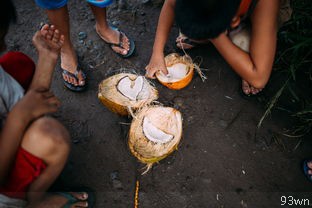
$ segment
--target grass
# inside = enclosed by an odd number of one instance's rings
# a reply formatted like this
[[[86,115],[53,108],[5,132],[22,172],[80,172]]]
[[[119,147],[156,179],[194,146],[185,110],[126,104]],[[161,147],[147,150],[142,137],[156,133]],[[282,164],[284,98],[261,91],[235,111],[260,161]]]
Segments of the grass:
[[[274,74],[279,74],[279,79],[275,80],[272,78],[271,82],[279,82],[279,87],[269,101],[265,112],[258,123],[258,127],[260,127],[265,119],[273,109],[282,109],[296,120],[296,124],[287,133],[283,134],[290,137],[301,137],[312,133],[312,28],[312,0],[292,0],[291,5],[293,12],[291,20],[283,25],[278,34],[278,48],[273,70],[274,70]]]

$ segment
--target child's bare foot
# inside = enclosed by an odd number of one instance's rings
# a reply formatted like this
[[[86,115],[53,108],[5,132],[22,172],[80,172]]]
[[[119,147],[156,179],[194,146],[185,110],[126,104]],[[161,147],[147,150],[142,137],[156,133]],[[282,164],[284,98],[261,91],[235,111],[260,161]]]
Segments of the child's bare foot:
[[[121,34],[120,34],[121,32],[110,27],[106,28],[101,27],[97,24],[96,23],[95,29],[99,36],[107,43],[116,43],[116,45],[112,46],[111,45],[112,50],[119,54],[124,55],[128,54],[128,53],[130,49],[130,42],[127,36],[126,35],[122,35],[120,40],[119,40]],[[122,47],[117,46],[118,43],[121,41],[121,45]]]
[[[58,57],[60,50],[64,43],[64,35],[60,34],[59,30],[55,29],[55,25],[51,25],[45,24],[41,29],[40,31],[37,31],[33,37],[32,41],[38,52],[39,56],[41,55],[48,56],[52,58],[58,58]]]
[[[255,88],[248,83],[247,81],[243,80],[242,81],[242,89],[244,94],[249,95],[255,95],[262,91],[262,89]]]

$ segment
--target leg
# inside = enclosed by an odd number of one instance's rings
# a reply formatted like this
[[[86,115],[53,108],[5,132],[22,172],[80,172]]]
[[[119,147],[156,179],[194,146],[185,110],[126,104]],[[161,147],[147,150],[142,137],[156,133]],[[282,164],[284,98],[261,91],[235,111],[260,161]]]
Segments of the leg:
[[[59,175],[63,168],[67,160],[70,148],[70,142],[69,135],[66,129],[56,120],[52,118],[47,117],[43,117],[33,122],[26,132],[23,139],[21,144],[22,148],[36,157],[42,159],[45,164],[47,165],[45,170],[31,183],[28,189],[27,197],[30,202],[35,201],[41,198],[47,190],[56,179]]]
[[[100,36],[105,42],[114,43],[118,43],[119,41],[119,35],[120,35],[118,31],[112,29],[108,24],[106,14],[106,8],[103,8],[97,7],[91,4],[89,4],[94,15],[96,22],[96,28],[97,32]],[[127,54],[130,48],[130,44],[129,39],[125,36],[123,36],[122,41],[122,48],[117,46],[113,46],[112,49],[117,53],[119,53],[125,55]]]
[[[70,36],[70,29],[69,20],[68,9],[66,5],[62,7],[57,9],[50,10],[46,10],[50,23],[54,25],[59,29],[61,34],[63,34],[65,38],[63,46],[61,50],[61,65],[62,69],[69,71],[67,72],[75,73],[77,69],[78,65],[78,63],[77,56],[71,41]],[[63,78],[70,83],[71,83],[77,86],[77,85],[82,86],[85,84],[85,81],[81,71],[80,71],[77,76],[78,77],[78,81],[74,78],[65,74],[63,74]]]

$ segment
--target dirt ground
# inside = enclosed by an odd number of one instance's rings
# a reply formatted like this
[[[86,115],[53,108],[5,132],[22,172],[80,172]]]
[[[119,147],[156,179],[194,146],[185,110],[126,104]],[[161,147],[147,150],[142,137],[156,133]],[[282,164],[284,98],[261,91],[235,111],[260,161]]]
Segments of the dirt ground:
[[[144,68],[148,62],[151,53],[154,36],[161,5],[155,1],[143,0],[120,1],[109,7],[109,21],[123,30],[135,40],[137,51],[135,57],[125,60],[114,54],[109,48],[96,34],[94,28],[95,21],[85,1],[71,0],[68,5],[70,12],[72,39],[80,58],[82,65],[87,72],[89,85],[87,91],[80,93],[74,93],[64,88],[61,77],[61,73],[58,65],[54,75],[52,89],[62,102],[61,111],[55,115],[70,131],[72,138],[72,152],[66,168],[57,183],[57,187],[76,186],[82,184],[93,188],[97,193],[97,207],[125,208],[133,207],[135,183],[136,179],[140,180],[139,208],[177,208],[244,207],[258,208],[291,207],[295,206],[281,206],[281,196],[292,196],[296,199],[308,198],[312,205],[312,186],[302,173],[302,160],[311,157],[311,141],[305,140],[294,150],[299,140],[285,138],[279,135],[290,122],[282,115],[274,114],[265,120],[263,126],[257,130],[257,124],[265,109],[257,102],[245,100],[239,94],[239,79],[212,46],[208,46],[191,52],[192,57],[202,57],[201,65],[208,79],[203,83],[197,74],[188,88],[178,91],[172,91],[153,81],[160,92],[160,102],[167,106],[174,106],[182,112],[184,119],[184,135],[178,150],[155,166],[147,175],[139,176],[142,167],[130,153],[127,146],[127,133],[129,126],[120,123],[130,123],[129,119],[120,117],[112,113],[101,104],[97,98],[98,84],[116,70],[122,68],[135,69],[137,73],[144,74]],[[37,56],[31,42],[32,36],[42,22],[48,22],[44,11],[38,8],[32,0],[14,0],[18,13],[18,23],[11,26],[7,41],[9,50],[21,50],[36,60]],[[166,53],[175,52],[174,40],[178,30],[174,27],[166,48]],[[79,40],[78,32],[85,32],[87,36],[85,40]]]

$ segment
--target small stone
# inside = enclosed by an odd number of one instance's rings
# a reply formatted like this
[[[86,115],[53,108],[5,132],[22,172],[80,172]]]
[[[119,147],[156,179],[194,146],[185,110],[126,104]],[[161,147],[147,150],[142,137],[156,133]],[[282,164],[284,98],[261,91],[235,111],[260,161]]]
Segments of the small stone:
[[[119,178],[119,172],[118,171],[114,171],[110,173],[110,176],[111,180],[118,180]]]
[[[88,49],[92,48],[93,42],[92,40],[88,40],[86,43],[86,45]]]
[[[121,181],[119,180],[113,180],[112,185],[113,183],[113,188],[116,189],[123,189],[123,186]]]
[[[219,123],[220,126],[226,128],[228,124],[227,123],[226,121],[222,120],[220,120]]]
[[[79,40],[79,43],[82,44],[85,42],[83,40]]]
[[[85,32],[79,32],[78,36],[79,40],[85,40],[87,37],[87,33]]]
[[[116,20],[111,23],[115,26],[118,26],[119,25],[119,21]]]

